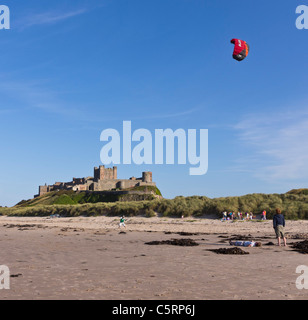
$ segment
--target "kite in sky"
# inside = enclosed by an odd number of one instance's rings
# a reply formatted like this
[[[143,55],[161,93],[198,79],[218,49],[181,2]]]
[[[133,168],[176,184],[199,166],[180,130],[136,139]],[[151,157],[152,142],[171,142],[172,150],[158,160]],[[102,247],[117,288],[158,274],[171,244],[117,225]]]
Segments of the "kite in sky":
[[[243,60],[247,57],[249,50],[249,45],[245,41],[237,39],[233,39],[232,38],[231,43],[234,44],[233,58],[238,61],[242,61]]]

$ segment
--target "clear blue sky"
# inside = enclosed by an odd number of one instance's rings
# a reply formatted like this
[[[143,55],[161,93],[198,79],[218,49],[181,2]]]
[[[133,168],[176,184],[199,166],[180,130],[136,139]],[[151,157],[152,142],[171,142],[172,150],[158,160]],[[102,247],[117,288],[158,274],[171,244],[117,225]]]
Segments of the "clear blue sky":
[[[150,170],[164,196],[170,198],[181,195],[231,196],[257,192],[268,193],[283,193],[293,188],[307,187],[308,169],[308,92],[307,88],[308,52],[308,30],[295,29],[296,7],[306,1],[248,0],[93,0],[89,1],[77,0],[5,0],[1,3],[9,6],[11,13],[11,30],[0,30],[1,51],[0,91],[0,206],[10,206],[37,193],[39,185],[93,175],[93,167],[100,165],[101,131],[110,127],[122,131],[122,120],[131,120],[134,129],[209,129],[209,171],[203,176],[190,176],[188,172],[190,165],[118,165],[118,178],[140,177],[142,171]],[[233,45],[229,42],[233,37],[248,41],[251,50],[246,60],[240,63],[232,59]]]

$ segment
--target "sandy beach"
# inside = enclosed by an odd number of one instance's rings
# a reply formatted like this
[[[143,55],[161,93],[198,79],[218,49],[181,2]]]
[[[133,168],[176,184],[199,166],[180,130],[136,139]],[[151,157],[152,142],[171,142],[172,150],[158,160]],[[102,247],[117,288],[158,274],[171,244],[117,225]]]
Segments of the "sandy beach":
[[[290,244],[303,240],[308,231],[308,221],[286,221],[286,231],[289,247],[277,247],[271,220],[259,222],[255,221],[221,221],[217,219],[187,218],[182,219],[158,217],[149,218],[139,217],[128,218],[125,229],[118,227],[119,217],[85,217],[63,218],[37,217],[14,217],[0,216],[1,265],[7,265],[10,271],[10,289],[0,289],[0,300],[10,299],[19,300],[55,299],[168,300],[172,299],[207,300],[217,299],[222,300],[253,300],[257,299],[274,300],[306,300],[308,296],[308,289],[297,290],[296,280],[299,275],[295,272],[298,265],[308,265],[308,256],[294,250]],[[221,248],[231,248],[228,240],[246,236],[262,243],[262,247],[241,248],[250,254],[235,255],[218,254],[210,250]],[[150,245],[146,243],[153,241],[171,240],[172,239],[193,239],[198,246]]]

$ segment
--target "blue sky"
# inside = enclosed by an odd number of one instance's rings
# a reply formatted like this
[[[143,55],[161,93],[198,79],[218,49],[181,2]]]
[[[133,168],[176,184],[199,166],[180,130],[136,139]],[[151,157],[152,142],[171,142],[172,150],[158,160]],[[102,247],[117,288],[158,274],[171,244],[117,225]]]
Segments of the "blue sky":
[[[308,93],[307,89],[308,51],[308,31],[295,28],[296,7],[308,1],[223,0],[217,1],[195,0],[103,0],[81,1],[6,0],[1,3],[9,6],[11,15],[11,30],[0,30],[1,52],[0,93],[0,206],[10,206],[37,193],[39,185],[93,175],[93,167],[100,165],[101,131],[111,127],[121,132],[123,120],[131,120],[133,129],[146,128],[152,132],[156,129],[209,129],[209,168],[207,174],[200,176],[189,176],[189,165],[118,165],[118,178],[140,177],[143,170],[153,171],[153,178],[165,197],[172,198],[178,195],[204,195],[210,197],[231,196],[257,192],[268,193],[283,193],[293,188],[307,187],[308,169]],[[251,49],[247,59],[240,63],[232,59],[233,45],[229,42],[233,37],[248,41]]]

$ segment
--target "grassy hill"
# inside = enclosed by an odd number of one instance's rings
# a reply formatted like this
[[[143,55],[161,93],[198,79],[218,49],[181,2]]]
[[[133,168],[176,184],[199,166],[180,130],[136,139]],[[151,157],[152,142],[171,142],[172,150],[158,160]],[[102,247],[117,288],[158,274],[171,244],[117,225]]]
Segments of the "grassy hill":
[[[127,201],[135,196],[136,200],[152,200],[155,198],[150,194],[141,194],[144,192],[152,192],[156,195],[162,195],[157,187],[150,186],[146,187],[142,186],[138,186],[128,190],[122,190],[123,192],[110,191],[102,192],[94,192],[78,191],[66,190],[56,191],[50,192],[44,195],[28,200],[23,200],[14,207],[22,208],[20,207],[31,207],[39,205],[74,205],[88,203],[110,202],[123,201]],[[125,194],[125,191],[141,192],[139,194]]]
[[[14,207],[10,208],[0,208],[0,214],[7,215],[30,216],[48,216],[52,214],[58,214],[62,216],[74,216],[123,215],[130,216],[139,215],[152,216],[156,215],[167,216],[187,217],[191,216],[196,217],[200,217],[206,215],[215,215],[220,218],[223,211],[244,212],[253,212],[254,215],[260,215],[263,210],[267,210],[267,217],[270,218],[274,215],[276,207],[279,207],[287,219],[308,219],[308,189],[292,190],[284,194],[251,194],[235,197],[225,197],[212,199],[204,196],[198,196],[186,197],[180,196],[173,199],[160,199],[137,201],[119,201],[119,199],[102,198],[98,195],[80,192],[62,192],[52,193],[30,200],[21,202]]]

